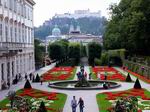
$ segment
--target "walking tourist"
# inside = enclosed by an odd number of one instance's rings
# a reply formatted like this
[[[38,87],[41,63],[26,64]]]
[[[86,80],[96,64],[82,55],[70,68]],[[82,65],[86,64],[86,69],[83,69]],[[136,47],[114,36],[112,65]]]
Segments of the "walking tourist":
[[[42,86],[43,83],[43,77],[41,75],[40,80]]]
[[[92,73],[89,73],[89,80],[91,80],[91,77]]]
[[[79,103],[78,101],[80,112],[83,112],[84,104],[84,102],[82,98],[80,96]]]
[[[29,76],[30,80],[32,80],[32,73],[30,73]]]
[[[19,75],[19,80],[22,80],[22,77],[20,72]]]
[[[73,96],[73,98],[71,102],[72,112],[76,112],[77,102],[75,96]]]
[[[27,80],[28,76],[27,77],[27,72],[25,75],[25,80]]]
[[[8,90],[10,87],[10,82],[8,80],[7,84]]]

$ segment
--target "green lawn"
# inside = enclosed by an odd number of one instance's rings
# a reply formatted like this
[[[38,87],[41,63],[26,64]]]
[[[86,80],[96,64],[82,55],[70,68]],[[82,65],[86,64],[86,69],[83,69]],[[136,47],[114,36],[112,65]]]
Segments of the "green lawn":
[[[98,79],[95,73],[93,73],[92,68],[90,65],[89,70],[90,68],[90,73],[92,73],[91,78],[94,80]]]
[[[75,67],[72,73],[71,77],[70,77],[66,80],[73,80],[76,74],[77,68],[78,67]]]

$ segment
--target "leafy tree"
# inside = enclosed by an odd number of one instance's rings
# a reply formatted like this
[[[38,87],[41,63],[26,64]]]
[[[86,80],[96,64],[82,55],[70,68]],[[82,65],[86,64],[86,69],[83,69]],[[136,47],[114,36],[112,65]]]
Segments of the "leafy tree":
[[[48,50],[49,50],[49,54],[50,58],[54,60],[55,59],[56,60],[60,60],[64,58],[65,58],[66,54],[65,52],[65,48],[61,43],[57,42],[50,44]]]
[[[150,23],[150,1],[148,0],[121,0],[119,4],[117,5],[112,5],[110,8],[111,13],[112,17],[108,24],[106,28],[106,31],[104,35],[104,45],[106,49],[113,49],[124,48],[131,52],[136,54],[140,54],[149,55],[150,53],[150,48],[148,47],[150,43],[150,27],[149,29]]]
[[[35,61],[36,67],[41,66],[42,66],[44,54],[45,54],[45,47],[41,45],[39,44],[41,44],[40,40],[36,39],[34,41],[35,55]]]
[[[77,64],[80,58],[80,44],[78,43],[70,43],[68,49],[69,58],[74,58],[76,62]]]
[[[87,55],[86,46],[84,46],[81,42],[80,47],[80,56],[82,57],[86,57]]]
[[[101,56],[101,54],[102,48],[100,44],[95,42],[92,42],[88,44],[88,48],[89,58],[89,63],[93,65],[94,63],[94,59],[96,58],[100,58]]]

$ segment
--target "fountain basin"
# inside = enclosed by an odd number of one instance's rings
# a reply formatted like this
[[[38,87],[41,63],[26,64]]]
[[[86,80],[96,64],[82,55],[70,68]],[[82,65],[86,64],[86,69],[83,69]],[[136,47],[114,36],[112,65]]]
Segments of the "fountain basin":
[[[68,80],[70,81],[61,81],[51,82],[48,86],[52,88],[60,89],[69,90],[106,90],[103,86],[104,81],[107,85],[108,82],[110,85],[111,86],[107,89],[112,89],[120,87],[121,85],[115,82],[103,80],[91,80],[87,81],[92,85],[89,87],[74,87],[75,85],[78,81],[76,80],[72,80],[74,81]]]

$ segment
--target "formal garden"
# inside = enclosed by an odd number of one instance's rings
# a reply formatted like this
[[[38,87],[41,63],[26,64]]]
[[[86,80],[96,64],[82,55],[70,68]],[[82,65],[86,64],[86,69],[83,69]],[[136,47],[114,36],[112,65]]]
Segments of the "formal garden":
[[[95,88],[96,92],[92,92],[94,93],[97,100],[97,105],[96,103],[94,104],[99,106],[98,107],[100,112],[121,112],[119,111],[128,112],[142,112],[142,110],[150,110],[150,91],[142,85],[140,75],[136,73],[130,71],[126,68],[119,67],[99,66],[87,66],[85,70],[88,74],[92,73],[91,79],[87,79],[91,84],[90,80],[95,80],[96,81],[100,80],[104,81],[103,83],[108,81],[112,81],[117,83],[122,82],[124,82],[120,84],[122,85],[110,90],[111,86],[105,85],[109,87],[105,88],[103,85],[103,89],[96,89]],[[45,111],[52,112],[62,112],[65,107],[66,103],[70,103],[66,99],[72,94],[67,91],[72,91],[77,92],[77,89],[76,91],[72,90],[63,90],[62,92],[55,92],[50,87],[50,91],[46,91],[41,89],[41,87],[37,87],[37,88],[32,87],[33,84],[37,85],[40,83],[36,82],[37,83],[27,80],[23,88],[19,90],[15,91],[10,91],[5,99],[0,102],[0,109],[5,111],[8,110],[14,112],[20,111],[21,112],[28,112],[29,110],[33,112],[47,112]],[[45,82],[44,86],[48,88],[47,82],[63,81],[72,80],[77,80],[77,75],[80,71],[80,66],[76,66],[78,67],[55,67],[50,70],[46,72],[42,75],[44,83]],[[86,93],[93,90],[86,89],[88,90],[84,91],[85,87],[85,85],[79,90]],[[127,86],[123,83],[126,83],[128,87],[127,88],[129,89],[122,89]],[[143,82],[147,84],[147,80],[143,80]],[[133,79],[133,75],[137,79],[135,80]],[[107,76],[105,80],[105,75],[107,75]],[[68,109],[72,107],[67,107]],[[89,89],[90,85],[88,85]],[[59,90],[61,91],[61,89],[57,89]],[[89,108],[91,107],[87,107],[85,108]],[[99,76],[100,73],[100,78]],[[101,83],[100,81],[99,84]],[[121,89],[118,88],[123,88]],[[106,92],[103,91],[108,91]],[[85,104],[87,103],[86,101]]]
[[[4,91],[0,91],[0,112],[63,112],[72,112],[71,101],[75,95],[78,102],[78,99],[83,99],[84,103],[84,111],[87,112],[150,112],[150,39],[150,0],[120,0],[120,4],[112,4],[109,8],[111,18],[106,23],[105,31],[102,38],[104,43],[100,44],[97,41],[88,43],[84,46],[82,42],[70,42],[66,39],[63,39],[51,42],[46,46],[39,40],[35,38],[35,59],[36,71],[30,78],[26,78],[17,84]],[[81,59],[87,59],[86,63]],[[79,112],[79,110],[77,106],[77,112]],[[47,46],[47,52],[45,50]],[[18,81],[16,76],[16,81]]]

